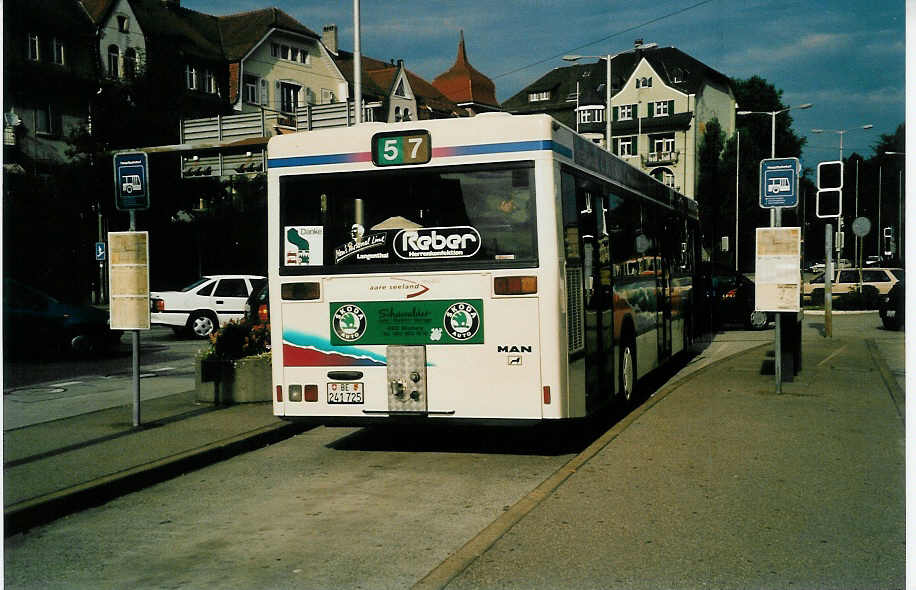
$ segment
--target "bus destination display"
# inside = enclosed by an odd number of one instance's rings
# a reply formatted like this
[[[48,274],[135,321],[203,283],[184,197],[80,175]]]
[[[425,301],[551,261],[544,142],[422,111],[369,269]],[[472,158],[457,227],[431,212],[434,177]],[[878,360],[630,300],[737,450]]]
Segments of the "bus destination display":
[[[406,131],[408,132],[384,133],[374,135],[372,141],[372,153],[373,163],[378,166],[415,165],[428,163],[431,158],[431,141],[429,133],[425,131]]]

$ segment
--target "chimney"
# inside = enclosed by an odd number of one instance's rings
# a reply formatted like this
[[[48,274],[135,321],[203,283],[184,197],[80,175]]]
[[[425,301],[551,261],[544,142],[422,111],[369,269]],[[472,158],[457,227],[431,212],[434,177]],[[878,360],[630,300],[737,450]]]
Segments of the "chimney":
[[[323,27],[321,40],[328,50],[336,56],[338,53],[338,28],[336,24],[330,24]]]
[[[640,38],[634,41],[634,48],[638,48],[642,45],[644,44],[644,39]]]

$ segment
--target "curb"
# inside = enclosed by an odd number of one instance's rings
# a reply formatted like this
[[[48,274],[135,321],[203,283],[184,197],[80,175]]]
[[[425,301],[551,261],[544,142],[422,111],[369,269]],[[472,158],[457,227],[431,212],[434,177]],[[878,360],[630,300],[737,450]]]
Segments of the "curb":
[[[251,431],[135,467],[88,482],[14,504],[4,509],[4,536],[7,537],[84,509],[97,506],[116,498],[189,472],[250,451],[279,442],[308,430],[310,426],[297,423],[279,423],[258,428]]]

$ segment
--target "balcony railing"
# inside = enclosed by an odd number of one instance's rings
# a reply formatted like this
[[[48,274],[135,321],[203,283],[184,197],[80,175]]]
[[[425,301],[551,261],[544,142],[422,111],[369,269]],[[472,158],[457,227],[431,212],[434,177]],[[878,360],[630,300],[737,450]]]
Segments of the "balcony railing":
[[[283,132],[280,130],[304,131],[332,127],[352,126],[356,120],[353,102],[321,105],[309,105],[298,107],[295,113],[284,113],[263,109],[259,112],[183,120],[181,124],[181,144],[224,144],[251,138],[268,138]]]
[[[642,156],[642,162],[645,167],[651,166],[677,164],[679,156],[679,151],[656,151]]]

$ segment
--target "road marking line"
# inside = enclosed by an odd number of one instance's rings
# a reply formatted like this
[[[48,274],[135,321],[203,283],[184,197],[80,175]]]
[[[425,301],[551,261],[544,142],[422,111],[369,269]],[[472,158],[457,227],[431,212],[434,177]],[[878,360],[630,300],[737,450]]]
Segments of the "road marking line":
[[[85,383],[82,381],[70,381],[72,382],[68,382],[53,384],[49,387],[65,387]]]
[[[835,351],[820,362],[819,362],[817,366],[819,367],[825,363],[832,358],[836,356],[845,350],[848,346],[849,345],[843,345],[841,348]]]

